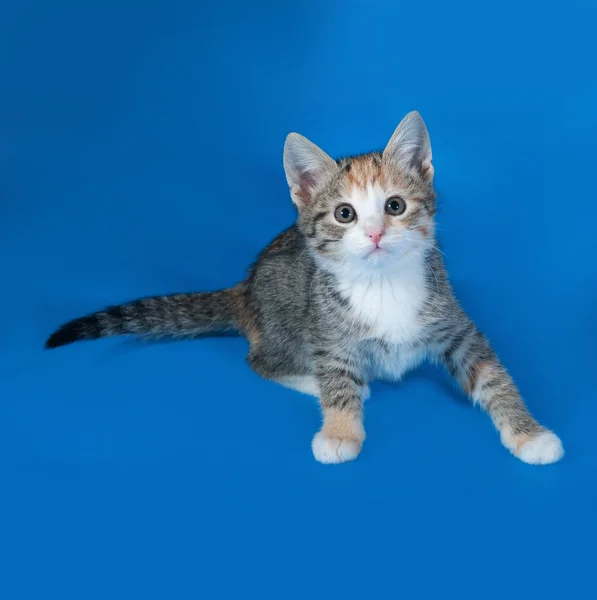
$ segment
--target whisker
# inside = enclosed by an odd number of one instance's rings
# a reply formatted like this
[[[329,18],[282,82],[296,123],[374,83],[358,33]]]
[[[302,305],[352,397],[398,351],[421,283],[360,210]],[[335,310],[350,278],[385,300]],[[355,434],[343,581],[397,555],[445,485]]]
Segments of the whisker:
[[[447,254],[443,251],[441,249],[437,244],[435,244],[435,248],[447,259],[449,260],[449,258]]]
[[[315,272],[313,273],[311,283],[309,289],[308,295],[309,305],[309,312],[311,312],[312,304],[312,291],[314,283],[316,279],[316,276],[320,269],[316,268]]]
[[[440,294],[439,293],[439,281],[434,271],[422,254],[419,257],[423,262],[427,269],[433,276],[435,281],[436,287],[436,293]],[[406,253],[412,260],[416,262],[416,257],[403,247],[403,249]]]
[[[291,270],[294,269],[294,268],[303,255],[309,250],[309,246],[307,244],[305,248],[302,252],[301,252],[292,264],[291,269]]]

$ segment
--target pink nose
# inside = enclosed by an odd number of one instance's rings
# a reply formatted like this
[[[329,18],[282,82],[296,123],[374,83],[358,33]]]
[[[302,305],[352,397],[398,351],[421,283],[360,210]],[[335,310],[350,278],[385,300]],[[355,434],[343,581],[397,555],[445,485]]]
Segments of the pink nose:
[[[383,231],[374,231],[370,233],[369,232],[368,237],[375,243],[376,247],[379,247],[379,243],[383,235]]]

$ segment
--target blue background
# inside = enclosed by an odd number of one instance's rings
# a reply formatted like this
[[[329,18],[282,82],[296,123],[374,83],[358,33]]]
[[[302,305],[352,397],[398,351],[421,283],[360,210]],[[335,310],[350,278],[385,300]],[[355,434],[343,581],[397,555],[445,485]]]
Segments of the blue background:
[[[595,364],[597,353],[594,172],[597,125],[593,2],[350,2],[202,2],[109,0],[21,0],[2,7],[0,17],[0,484],[0,594],[4,598],[97,598],[344,597],[569,597],[594,591],[597,467]],[[146,295],[219,288],[239,281],[257,252],[294,219],[280,158],[286,133],[298,130],[335,156],[382,148],[403,115],[414,108],[422,112],[431,133],[440,199],[439,232],[457,294],[506,362],[534,414],[562,437],[567,453],[561,464],[540,468],[522,464],[503,450],[487,416],[470,407],[441,371],[428,367],[410,375],[399,389],[375,384],[365,417],[369,438],[357,462],[337,467],[322,466],[312,459],[309,442],[320,423],[312,400],[257,378],[245,364],[246,341],[232,338],[152,345],[119,338],[42,352],[44,338],[61,322],[111,304]]]

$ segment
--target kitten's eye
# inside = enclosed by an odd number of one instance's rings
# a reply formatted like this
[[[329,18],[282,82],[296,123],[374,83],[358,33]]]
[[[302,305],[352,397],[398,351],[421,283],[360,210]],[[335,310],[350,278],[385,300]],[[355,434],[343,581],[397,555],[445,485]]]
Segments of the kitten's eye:
[[[398,196],[390,198],[386,201],[385,212],[390,215],[395,216],[402,214],[406,208],[406,204],[404,200]]]
[[[350,204],[344,204],[337,207],[334,213],[336,220],[341,223],[349,223],[353,221],[356,217],[356,213],[354,209]]]

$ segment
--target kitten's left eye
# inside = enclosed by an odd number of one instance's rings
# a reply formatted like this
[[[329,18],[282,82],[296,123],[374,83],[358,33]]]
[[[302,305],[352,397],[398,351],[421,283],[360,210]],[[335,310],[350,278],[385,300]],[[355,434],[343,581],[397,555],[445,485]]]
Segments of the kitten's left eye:
[[[390,215],[395,216],[402,214],[406,209],[406,204],[404,200],[398,196],[387,199],[385,206],[385,212]]]
[[[336,220],[341,223],[349,223],[353,221],[356,217],[356,213],[354,209],[350,204],[344,204],[337,207],[334,213]]]

